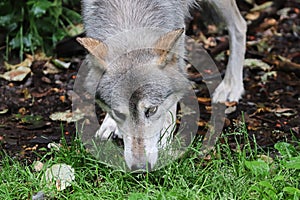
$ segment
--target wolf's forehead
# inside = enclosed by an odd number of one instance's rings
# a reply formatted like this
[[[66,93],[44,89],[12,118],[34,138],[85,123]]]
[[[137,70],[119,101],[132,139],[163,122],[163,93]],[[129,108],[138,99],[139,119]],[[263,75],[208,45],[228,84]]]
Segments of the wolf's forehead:
[[[146,84],[139,87],[130,94],[129,101],[129,106],[132,107],[136,106],[141,102],[152,105],[158,105],[162,103],[172,92],[172,89],[162,85],[158,84],[153,84],[148,83],[150,84]]]
[[[146,64],[150,62],[154,57],[155,59],[155,55],[152,49],[146,48],[141,48],[139,49],[135,49],[125,53],[126,52],[121,53],[117,52],[115,55],[113,51],[112,54],[113,57],[111,59],[110,66],[108,66],[109,69],[114,70],[121,70],[129,67],[129,70],[132,66],[136,66],[141,67]]]

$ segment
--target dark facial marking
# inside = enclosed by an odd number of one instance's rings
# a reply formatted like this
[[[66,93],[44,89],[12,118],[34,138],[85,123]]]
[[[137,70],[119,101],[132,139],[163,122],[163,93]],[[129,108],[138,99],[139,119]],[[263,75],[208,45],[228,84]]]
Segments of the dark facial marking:
[[[129,100],[129,110],[132,115],[132,119],[135,121],[138,121],[139,120],[138,111],[138,107],[137,107],[139,102],[143,97],[143,92],[142,88],[138,88],[132,95]]]
[[[129,100],[129,110],[132,116],[132,119],[137,122],[139,121],[138,104],[142,99],[147,99],[153,106],[150,107],[145,110],[145,115],[147,118],[153,115],[157,110],[157,106],[163,103],[163,101],[173,92],[170,90],[166,90],[166,88],[161,85],[157,84],[157,85],[146,84],[134,91],[132,95]]]

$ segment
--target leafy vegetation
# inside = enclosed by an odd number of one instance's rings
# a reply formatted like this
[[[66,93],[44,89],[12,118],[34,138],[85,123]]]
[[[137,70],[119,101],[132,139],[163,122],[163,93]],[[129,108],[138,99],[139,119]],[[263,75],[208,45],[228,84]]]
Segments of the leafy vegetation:
[[[24,52],[28,52],[33,54],[35,50],[40,49],[47,53],[51,52],[56,43],[68,35],[72,34],[71,32],[75,30],[76,31],[75,25],[82,21],[79,12],[74,11],[74,5],[78,6],[80,1],[78,0],[73,1],[69,0],[31,0],[25,1],[3,0],[0,3],[0,28],[6,32],[6,58],[9,56],[12,50],[19,50],[19,56],[22,60]]]
[[[127,199],[131,200],[144,199],[263,199],[300,199],[300,173],[299,169],[300,161],[299,141],[295,141],[293,145],[285,142],[280,142],[275,145],[276,153],[272,157],[255,144],[250,146],[251,138],[248,137],[246,132],[235,132],[240,136],[244,137],[245,144],[238,144],[234,152],[229,144],[226,134],[222,140],[226,142],[217,144],[215,152],[211,154],[209,159],[199,159],[198,145],[191,149],[192,155],[154,172],[141,174],[127,173],[112,169],[105,166],[88,154],[81,142],[77,137],[69,147],[64,140],[59,149],[53,149],[39,160],[46,164],[40,172],[35,172],[32,165],[27,164],[23,165],[7,156],[0,162],[2,172],[0,176],[0,199],[28,199],[39,192],[44,194],[47,198],[64,199]],[[65,163],[72,166],[75,170],[75,180],[70,187],[63,191],[57,191],[55,187],[49,187],[42,179],[43,173],[51,166],[58,163]]]

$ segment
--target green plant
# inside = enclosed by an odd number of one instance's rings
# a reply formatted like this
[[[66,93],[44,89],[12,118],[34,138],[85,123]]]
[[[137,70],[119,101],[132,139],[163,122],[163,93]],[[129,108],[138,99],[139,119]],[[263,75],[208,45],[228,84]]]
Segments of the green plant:
[[[22,1],[4,0],[0,2],[0,29],[5,30],[6,36],[6,60],[13,49],[14,50],[18,50],[21,61],[24,53],[29,52],[33,54],[37,49],[41,49],[43,52],[50,53],[56,43],[68,35],[70,28],[75,26],[74,24],[80,23],[81,17],[79,13],[68,8],[68,4],[73,5],[69,1],[55,0],[34,0]],[[78,6],[80,1],[76,1]]]

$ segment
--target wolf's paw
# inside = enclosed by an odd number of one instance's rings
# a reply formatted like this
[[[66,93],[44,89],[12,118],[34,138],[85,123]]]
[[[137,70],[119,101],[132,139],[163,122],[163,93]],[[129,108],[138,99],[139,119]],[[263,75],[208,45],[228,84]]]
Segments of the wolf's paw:
[[[213,94],[212,102],[216,103],[220,102],[224,102],[228,101],[233,102],[233,101],[238,102],[244,92],[244,90],[243,83],[237,83],[237,81],[229,80],[231,81],[225,80],[223,80],[217,88]]]
[[[121,136],[118,129],[117,124],[107,113],[106,115],[101,126],[100,127],[97,131],[95,135],[95,137],[100,139],[103,140],[108,140],[114,138],[111,136],[116,135],[120,138],[121,138]]]

